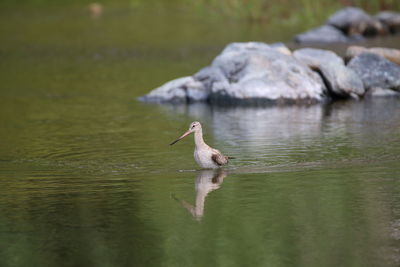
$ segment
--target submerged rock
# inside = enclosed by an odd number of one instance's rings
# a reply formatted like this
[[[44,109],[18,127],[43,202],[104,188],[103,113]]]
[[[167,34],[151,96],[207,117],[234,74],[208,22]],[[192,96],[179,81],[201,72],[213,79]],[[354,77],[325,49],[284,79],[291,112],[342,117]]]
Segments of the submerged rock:
[[[359,46],[349,46],[346,52],[346,59],[349,60],[354,57],[362,53],[367,52],[379,55],[395,63],[400,65],[400,50],[396,49],[386,48],[377,47],[371,48],[367,48]]]
[[[324,25],[310,30],[306,32],[299,34],[295,36],[295,41],[299,43],[344,43],[349,41],[350,40],[343,32],[336,28],[330,25]]]
[[[373,36],[386,33],[386,27],[377,19],[367,14],[366,12],[359,8],[353,7],[348,7],[338,11],[328,18],[327,23],[329,25],[331,25],[341,30],[350,36],[355,35]]]
[[[144,101],[157,102],[177,102],[206,101],[222,103],[236,102],[241,103],[280,102],[290,102],[294,101],[315,102],[324,100],[326,96],[326,89],[320,77],[306,66],[282,50],[282,46],[272,47],[264,43],[251,42],[247,43],[233,43],[227,46],[213,61],[211,65],[201,70],[193,76],[182,78],[169,82],[139,99]]]
[[[387,26],[388,30],[392,33],[399,33],[400,31],[400,13],[398,12],[387,11],[383,11],[379,13],[378,13],[375,17],[385,25]]]
[[[378,55],[370,53],[362,53],[355,57],[348,63],[348,67],[354,70],[359,76],[363,82],[366,89],[370,90],[378,88],[381,89],[389,89],[396,90],[400,91],[400,66]]]
[[[338,56],[333,52],[321,49],[307,48],[295,50],[293,56],[304,63],[312,69],[318,71],[327,85],[327,88],[331,91],[333,95],[344,97],[349,97],[358,98],[358,96],[362,96],[365,92],[363,83],[359,77],[355,72],[344,65],[343,59]]]

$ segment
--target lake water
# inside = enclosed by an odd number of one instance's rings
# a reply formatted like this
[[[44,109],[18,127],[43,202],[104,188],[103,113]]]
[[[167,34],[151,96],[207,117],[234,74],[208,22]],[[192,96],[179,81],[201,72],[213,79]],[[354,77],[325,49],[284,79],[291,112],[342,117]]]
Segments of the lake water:
[[[138,102],[135,98],[168,80],[193,73],[210,62],[226,44],[232,41],[258,40],[268,42],[287,41],[302,27],[278,29],[259,24],[204,22],[181,11],[174,15],[158,8],[154,12],[111,6],[100,19],[88,18],[84,6],[46,8],[10,7],[1,10],[0,22],[0,84],[0,266],[399,266],[400,257],[400,99],[384,98],[319,105],[257,108],[220,108],[199,104],[188,106],[150,105]],[[192,120],[202,121],[206,142],[235,158],[226,169],[214,172],[198,170],[193,158],[193,139],[189,137],[171,147],[167,145],[185,131]],[[398,37],[376,41],[383,46],[400,47]]]

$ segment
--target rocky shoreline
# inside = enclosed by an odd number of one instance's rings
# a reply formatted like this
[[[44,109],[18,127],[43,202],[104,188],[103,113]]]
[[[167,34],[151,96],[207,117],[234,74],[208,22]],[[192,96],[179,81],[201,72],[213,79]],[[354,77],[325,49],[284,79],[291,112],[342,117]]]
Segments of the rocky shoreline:
[[[348,7],[338,11],[328,18],[326,24],[295,36],[294,41],[301,44],[322,43],[344,43],[364,41],[367,38],[391,35],[400,33],[400,13],[391,11],[384,11],[380,12],[374,16],[369,15],[362,9],[355,7]]]
[[[246,43],[231,43],[214,59],[210,66],[205,67],[193,75],[173,80],[153,90],[148,94],[139,98],[140,101],[158,103],[181,103],[204,102],[221,105],[228,104],[247,104],[254,105],[276,103],[293,103],[304,104],[325,102],[334,99],[350,98],[355,99],[377,96],[400,96],[400,50],[383,48],[367,48],[352,46],[348,48],[344,60],[332,51],[313,48],[303,48],[291,51],[282,43],[270,44],[258,42],[248,42]]]

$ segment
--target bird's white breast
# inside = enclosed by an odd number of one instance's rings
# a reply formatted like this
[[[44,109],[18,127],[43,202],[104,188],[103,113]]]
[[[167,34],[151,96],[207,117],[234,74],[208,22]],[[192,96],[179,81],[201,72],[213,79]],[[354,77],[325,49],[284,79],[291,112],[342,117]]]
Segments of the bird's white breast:
[[[205,168],[216,168],[220,167],[212,160],[212,151],[207,149],[201,149],[203,150],[195,149],[194,154],[194,156],[195,160],[200,167]]]

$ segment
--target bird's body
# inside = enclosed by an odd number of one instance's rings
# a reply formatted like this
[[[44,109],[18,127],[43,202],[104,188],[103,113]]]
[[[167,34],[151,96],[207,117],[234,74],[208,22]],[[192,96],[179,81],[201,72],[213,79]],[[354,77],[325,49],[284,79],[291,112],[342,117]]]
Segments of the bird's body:
[[[211,150],[201,150],[195,149],[194,154],[194,158],[196,162],[201,168],[208,169],[212,169],[220,167],[212,160],[212,154]]]
[[[229,157],[223,155],[220,151],[209,146],[204,142],[201,124],[198,122],[193,122],[190,126],[188,131],[186,132],[179,138],[175,141],[171,143],[171,145],[175,144],[175,143],[189,134],[194,132],[195,147],[194,154],[194,158],[196,162],[201,168],[208,169],[213,169],[218,168],[228,163]]]

